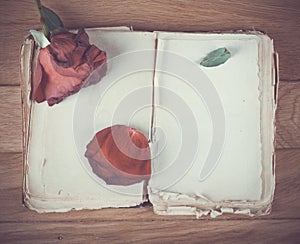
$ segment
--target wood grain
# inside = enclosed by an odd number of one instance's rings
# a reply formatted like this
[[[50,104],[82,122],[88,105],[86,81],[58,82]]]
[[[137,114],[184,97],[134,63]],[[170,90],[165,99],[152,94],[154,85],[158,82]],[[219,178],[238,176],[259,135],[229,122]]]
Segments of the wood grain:
[[[20,153],[0,153],[0,205],[5,211],[0,211],[0,222],[13,221],[52,221],[56,220],[75,221],[85,220],[118,221],[128,220],[133,221],[146,220],[150,221],[163,220],[180,220],[194,219],[194,216],[158,216],[153,213],[152,207],[115,209],[106,209],[94,211],[74,211],[67,213],[63,213],[39,214],[22,206],[22,194],[21,190],[22,182],[22,158]],[[277,158],[276,172],[277,178],[277,182],[274,203],[271,215],[267,216],[258,217],[258,219],[273,219],[300,218],[299,206],[300,200],[300,166],[299,162],[300,156],[300,149],[292,149],[288,150],[279,150],[276,152]],[[225,215],[217,219],[247,219],[247,216]]]
[[[0,152],[10,152],[21,151],[22,131],[22,119],[21,100],[20,87],[0,87],[0,96],[1,100],[0,107],[0,139],[1,137],[0,144]]]
[[[123,209],[109,209],[94,211],[75,211],[59,214],[38,214],[22,206],[22,193],[21,116],[19,64],[19,49],[29,28],[36,29],[40,27],[36,9],[32,0],[28,1],[16,0],[12,1],[2,0],[0,4],[0,131],[0,243],[43,243],[63,241],[69,243],[97,242],[128,243],[134,242],[153,243],[197,243],[201,242],[208,243],[214,242],[227,243],[299,243],[300,237],[300,155],[300,81],[300,54],[300,0],[281,1],[277,0],[235,0],[231,1],[219,0],[206,1],[202,0],[176,0],[172,1],[162,0],[105,0],[101,1],[93,0],[87,1],[71,0],[65,1],[41,0],[44,4],[57,12],[61,16],[67,28],[109,26],[132,26],[137,30],[198,31],[250,29],[265,30],[275,41],[275,45],[280,57],[280,79],[287,82],[280,83],[278,109],[276,117],[277,121],[276,148],[277,146],[276,185],[275,198],[271,215],[257,218],[224,215],[212,221],[202,217],[200,221],[188,216],[158,216],[154,214],[151,207]]]
[[[300,37],[300,2],[296,0],[281,1],[263,0],[254,0],[250,2],[246,0],[233,1],[217,0],[212,1],[176,0],[172,1],[144,0],[136,2],[135,0],[104,0],[80,1],[76,0],[58,1],[44,0],[43,3],[57,12],[61,17],[68,28],[110,26],[132,26],[137,30],[195,31],[236,30],[242,29],[249,30],[262,30],[268,33],[275,41],[275,45],[280,57],[280,76],[282,80],[300,80],[300,72],[297,65],[300,61],[300,47],[299,43]],[[33,1],[13,0],[15,1],[0,1],[0,38],[1,42],[0,49],[0,65],[1,71],[0,84],[19,84],[18,68],[20,46],[29,29],[36,29],[40,28],[37,11]]]
[[[292,82],[287,85],[283,83],[281,83],[279,91],[279,95],[278,112],[276,118],[276,125],[277,129],[276,134],[277,140],[277,148],[291,148],[296,147],[300,148],[300,82]]]
[[[179,223],[176,221],[158,221],[154,222],[141,220],[132,222],[132,221],[111,222],[102,221],[98,222],[62,222],[58,227],[57,223],[50,222],[38,223],[12,223],[0,224],[0,233],[3,242],[17,242],[21,240],[25,243],[51,243],[61,241],[69,243],[87,243],[92,242],[103,243],[204,243],[265,243],[298,243],[300,236],[300,220],[294,220],[290,221],[284,220],[275,220],[271,222],[264,220],[253,220],[243,221],[239,220],[215,221],[182,221]]]
[[[284,82],[280,84],[279,91],[279,101],[276,119],[277,119],[276,125],[277,129],[276,138],[276,149],[287,148],[300,148],[300,82]],[[2,99],[2,103],[0,105],[0,112],[2,115],[0,118],[0,133],[1,137],[0,146],[0,152],[22,152],[21,143],[22,135],[21,122],[20,88],[16,86],[0,87],[0,95]]]

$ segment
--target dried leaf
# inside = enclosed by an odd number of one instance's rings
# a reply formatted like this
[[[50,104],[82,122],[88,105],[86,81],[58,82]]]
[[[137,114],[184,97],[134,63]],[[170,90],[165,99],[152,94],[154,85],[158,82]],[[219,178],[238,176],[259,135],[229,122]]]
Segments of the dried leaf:
[[[50,33],[53,32],[57,31],[59,29],[64,29],[64,27],[63,23],[57,14],[50,9],[44,6],[41,6],[42,23],[46,25],[48,30]]]
[[[201,65],[205,67],[214,67],[224,63],[231,57],[231,53],[224,47],[215,50],[207,54],[207,56],[200,62],[200,66]]]
[[[39,10],[40,20],[42,27],[43,32],[46,37],[50,40],[50,35],[57,33],[65,32],[66,30],[63,25],[63,23],[59,17],[55,12],[48,8],[42,5],[41,4],[40,0],[35,0],[38,10]]]

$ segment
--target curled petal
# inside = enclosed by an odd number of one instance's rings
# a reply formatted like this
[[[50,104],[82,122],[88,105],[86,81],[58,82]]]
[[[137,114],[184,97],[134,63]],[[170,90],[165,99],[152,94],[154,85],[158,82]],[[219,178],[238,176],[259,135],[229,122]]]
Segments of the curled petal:
[[[42,67],[38,61],[37,66],[35,71],[34,82],[35,86],[33,88],[33,93],[32,91],[33,97],[33,99],[37,101],[37,102],[41,102],[45,101],[45,83],[43,77],[43,72]]]
[[[108,184],[115,185],[128,185],[140,182],[144,180],[148,180],[150,178],[151,170],[151,157],[150,150],[147,139],[142,133],[132,128],[122,125],[114,125],[116,126],[106,128],[103,130],[99,131],[88,145],[85,155],[88,159],[94,173]],[[130,142],[125,138],[130,138]]]
[[[88,47],[90,45],[89,40],[89,38],[87,34],[84,30],[82,27],[81,30],[80,28],[76,36],[75,35],[75,40],[77,44],[78,42],[78,45]]]
[[[75,38],[75,34],[69,33],[61,33],[63,34],[58,34],[53,36],[51,39],[50,50],[52,54],[55,58],[57,62],[64,63],[68,63],[70,60],[73,51],[76,47],[76,43],[74,39]]]
[[[85,55],[90,66],[92,66],[94,69],[98,67],[102,64],[105,63],[106,59],[106,53],[103,51],[102,51],[95,46],[93,45],[91,45],[91,46],[87,51]]]

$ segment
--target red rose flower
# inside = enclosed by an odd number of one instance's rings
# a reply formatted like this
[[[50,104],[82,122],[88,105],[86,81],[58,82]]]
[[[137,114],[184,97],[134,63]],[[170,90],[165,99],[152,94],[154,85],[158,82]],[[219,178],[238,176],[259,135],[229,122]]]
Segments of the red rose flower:
[[[79,91],[84,84],[84,80],[88,77],[93,70],[106,62],[106,53],[95,46],[89,43],[89,38],[84,29],[80,29],[77,34],[69,33],[65,33],[57,34],[51,37],[51,44],[40,50],[34,78],[32,97],[35,101],[40,102],[47,100],[48,104],[51,106],[60,102],[65,98]]]
[[[150,178],[151,170],[151,157],[149,145],[146,137],[140,132],[133,128],[122,125],[114,125],[116,126],[109,127],[99,131],[88,145],[85,155],[88,159],[94,173],[105,181],[108,185],[129,185],[137,183]]]

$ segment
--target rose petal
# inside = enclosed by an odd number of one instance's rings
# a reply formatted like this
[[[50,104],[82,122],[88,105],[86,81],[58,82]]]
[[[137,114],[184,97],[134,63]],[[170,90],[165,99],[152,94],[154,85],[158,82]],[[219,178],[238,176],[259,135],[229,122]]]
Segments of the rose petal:
[[[76,47],[76,43],[74,39],[76,35],[71,33],[61,33],[63,34],[58,34],[53,36],[51,39],[51,43],[49,47],[52,54],[57,62],[66,67],[70,67],[71,66],[70,61],[72,52]]]
[[[74,49],[76,50],[73,50],[71,57],[71,64],[73,68],[75,68],[79,66],[81,64],[85,62],[86,62],[85,58],[84,56],[86,51],[86,47],[80,46],[79,46]]]
[[[37,101],[37,102],[41,102],[45,101],[45,91],[44,93],[45,88],[45,84],[44,84],[42,67],[39,62],[37,62],[37,66],[35,72],[34,81],[33,92],[31,96],[33,97],[31,98]]]
[[[101,178],[108,184],[117,185],[128,185],[140,182],[149,179],[151,172],[151,157],[149,145],[146,137],[140,132],[132,128],[122,125],[115,125],[115,126],[107,128],[98,132],[92,140],[87,146],[87,150],[85,154],[89,161],[94,173]],[[129,136],[131,143],[126,140]],[[115,142],[119,141],[119,143]]]
[[[47,74],[47,82],[45,82],[44,89],[45,97],[48,102],[50,106],[61,101],[65,97],[76,92],[80,89],[82,84],[82,80],[86,78],[89,74],[90,70],[88,66],[86,70],[82,69],[77,71],[71,68],[64,68],[56,64],[48,49],[46,48],[41,50],[39,58],[39,62],[44,69],[44,73]]]
[[[85,46],[83,47],[88,47],[90,45],[89,40],[89,38],[87,34],[83,28],[79,29],[79,30],[76,36],[75,37],[75,41],[77,44],[78,45]]]
[[[89,65],[94,69],[98,67],[106,61],[106,53],[97,48],[96,46],[92,45],[91,46],[87,51],[85,55],[87,58]]]

